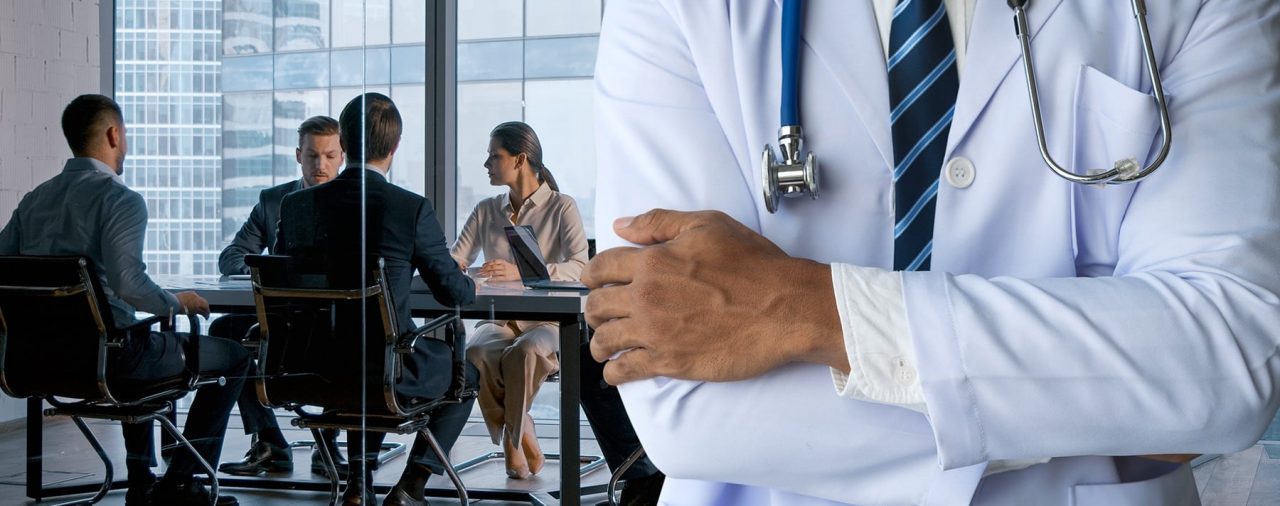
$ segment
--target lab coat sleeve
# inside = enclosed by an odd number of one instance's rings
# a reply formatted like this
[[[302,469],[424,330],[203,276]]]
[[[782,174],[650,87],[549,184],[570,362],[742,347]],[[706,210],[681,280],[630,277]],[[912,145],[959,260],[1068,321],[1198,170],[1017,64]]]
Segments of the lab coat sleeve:
[[[950,468],[988,460],[1097,454],[1230,453],[1253,445],[1277,408],[1276,382],[1280,375],[1280,305],[1277,263],[1280,259],[1280,35],[1280,8],[1274,2],[1206,1],[1181,48],[1162,65],[1166,89],[1172,101],[1173,147],[1165,166],[1135,189],[1119,230],[1116,272],[1108,277],[1040,279],[986,278],[937,272],[903,274],[907,320],[918,358],[921,383],[943,465]]]
[[[828,367],[794,363],[752,381],[707,383],[660,378],[624,384],[619,388],[636,431],[653,463],[670,477],[752,485],[855,504],[918,504],[925,484],[939,473],[926,417],[910,410],[840,397],[833,393]],[[596,200],[596,222],[601,250],[625,244],[609,232],[613,220],[659,207],[678,210],[719,209],[752,228],[758,227],[757,208],[739,167],[752,161],[735,159],[735,153],[757,153],[741,141],[743,128],[733,106],[717,107],[705,93],[703,79],[717,79],[732,72],[720,72],[713,66],[729,62],[701,61],[696,66],[677,20],[657,1],[611,0],[605,12],[596,70],[597,150],[601,157]]]

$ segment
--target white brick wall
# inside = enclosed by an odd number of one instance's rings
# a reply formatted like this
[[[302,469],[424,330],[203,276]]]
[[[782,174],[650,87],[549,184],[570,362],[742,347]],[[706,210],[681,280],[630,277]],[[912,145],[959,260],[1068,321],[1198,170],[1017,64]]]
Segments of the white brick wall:
[[[100,92],[99,31],[100,0],[0,0],[0,223],[5,223],[22,195],[59,172],[64,159],[70,156],[59,123],[62,107],[78,94]]]
[[[59,122],[62,108],[78,94],[100,92],[99,30],[100,0],[0,0],[0,226],[6,224],[23,195],[61,170],[64,160],[70,156]],[[0,422],[23,416],[24,403],[0,396]]]

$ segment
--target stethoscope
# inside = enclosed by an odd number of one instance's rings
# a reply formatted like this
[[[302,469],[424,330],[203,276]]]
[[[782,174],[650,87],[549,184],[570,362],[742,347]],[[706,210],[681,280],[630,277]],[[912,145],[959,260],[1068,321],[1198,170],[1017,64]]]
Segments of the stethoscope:
[[[783,0],[782,21],[782,83],[779,138],[778,142],[782,157],[776,158],[772,146],[766,145],[762,157],[763,190],[765,206],[769,213],[776,213],[782,197],[792,198],[806,195],[817,200],[819,183],[816,155],[811,151],[803,155],[803,133],[799,119],[799,50],[802,30],[803,0]],[[1143,46],[1145,64],[1150,78],[1159,115],[1162,140],[1161,149],[1149,164],[1142,166],[1133,157],[1117,160],[1109,170],[1090,170],[1084,175],[1071,172],[1055,161],[1049,151],[1040,105],[1038,89],[1031,50],[1026,8],[1029,0],[1007,0],[1015,15],[1015,32],[1020,44],[1025,78],[1039,151],[1044,161],[1055,174],[1073,183],[1101,185],[1134,183],[1144,179],[1156,171],[1165,161],[1171,146],[1171,125],[1162,83],[1146,20],[1145,0],[1131,0],[1131,5]]]

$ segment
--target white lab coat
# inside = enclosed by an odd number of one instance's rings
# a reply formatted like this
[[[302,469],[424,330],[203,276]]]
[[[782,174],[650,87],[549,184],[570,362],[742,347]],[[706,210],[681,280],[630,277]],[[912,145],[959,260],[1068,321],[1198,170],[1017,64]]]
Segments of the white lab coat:
[[[1171,103],[1174,145],[1164,168],[1139,185],[1102,188],[1073,185],[1049,173],[1038,154],[1010,9],[1000,0],[977,5],[946,158],[967,157],[977,171],[971,187],[957,188],[944,179],[938,194],[932,272],[904,274],[904,300],[929,414],[836,396],[827,367],[791,365],[752,380],[728,383],[651,380],[624,385],[621,391],[637,431],[654,462],[671,477],[662,499],[667,504],[1050,504],[1197,504],[1188,466],[1164,466],[1106,455],[1234,452],[1255,443],[1277,405],[1280,329],[1280,2],[1167,0],[1148,2],[1152,36]],[[792,255],[889,269],[892,262],[892,154],[884,57],[870,1],[809,0],[805,18],[801,110],[807,145],[822,164],[820,200],[787,200],[777,215],[766,214],[761,204],[760,151],[776,141],[779,97],[779,0],[612,0],[607,4],[596,72],[597,149],[601,156],[596,213],[602,248],[621,244],[611,231],[611,220],[657,207],[683,210],[718,209],[761,232]],[[1129,1],[1036,0],[1029,7],[1050,151],[1076,171],[1109,167],[1122,156],[1148,161],[1160,139]],[[1049,463],[981,478],[988,460],[1048,458]]]

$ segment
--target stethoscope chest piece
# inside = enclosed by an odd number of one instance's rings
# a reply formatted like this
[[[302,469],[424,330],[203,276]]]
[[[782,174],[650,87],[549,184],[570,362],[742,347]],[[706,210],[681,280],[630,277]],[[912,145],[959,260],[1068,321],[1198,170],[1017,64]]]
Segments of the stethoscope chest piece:
[[[819,183],[817,158],[811,150],[801,161],[802,145],[802,130],[800,126],[783,126],[779,131],[779,146],[782,153],[782,160],[777,159],[771,146],[766,145],[763,151],[761,165],[763,196],[767,211],[772,214],[777,212],[782,198],[793,198],[807,195],[812,199],[817,200]]]

